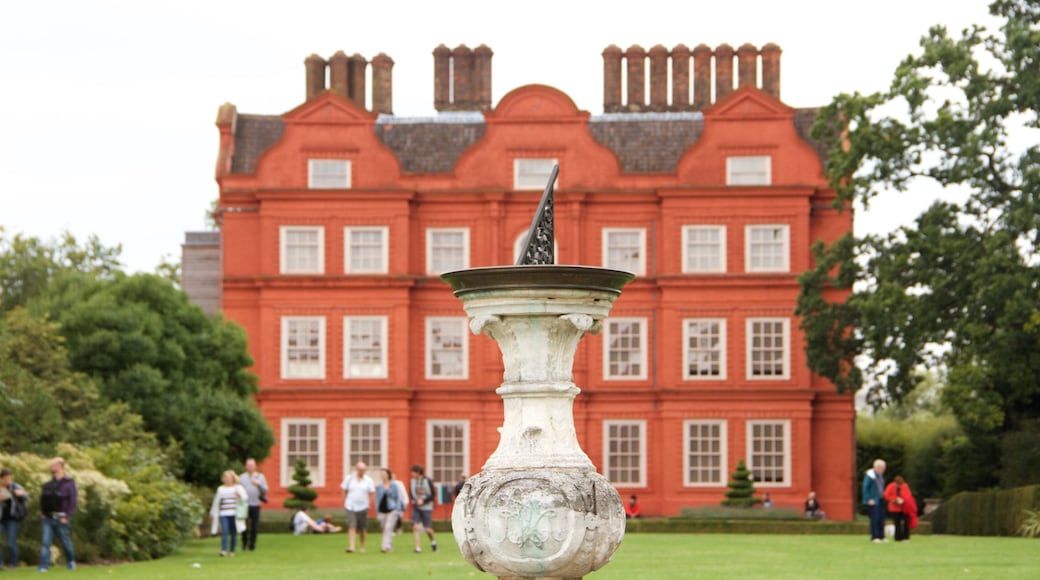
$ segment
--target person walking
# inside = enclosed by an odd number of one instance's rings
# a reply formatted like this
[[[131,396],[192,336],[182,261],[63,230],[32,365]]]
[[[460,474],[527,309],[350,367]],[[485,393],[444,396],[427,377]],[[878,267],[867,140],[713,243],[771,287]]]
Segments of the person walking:
[[[868,469],[865,473],[862,486],[862,503],[867,506],[870,525],[871,542],[879,543],[885,542],[884,533],[885,511],[883,501],[885,485],[883,475],[886,468],[886,462],[880,459],[875,459],[872,469]]]
[[[255,548],[260,518],[261,502],[266,502],[268,487],[266,479],[262,473],[258,472],[255,459],[249,457],[245,464],[245,471],[239,477],[239,482],[246,491],[248,498],[248,516],[246,520],[246,530],[243,535],[242,545],[243,551],[253,551]]]
[[[70,532],[72,518],[78,506],[78,491],[74,480],[66,474],[64,458],[56,457],[48,465],[53,478],[43,485],[40,501],[42,536],[40,565],[38,571],[47,572],[51,564],[51,548],[55,535],[65,556],[68,570],[76,569],[75,554]]]
[[[382,480],[376,489],[376,495],[377,517],[381,524],[382,533],[381,552],[386,553],[393,551],[393,538],[397,522],[403,513],[405,503],[400,494],[400,487],[394,479],[393,474],[388,468],[382,468]]]
[[[891,483],[885,488],[884,497],[887,503],[889,516],[893,518],[894,526],[894,541],[899,542],[910,540],[910,530],[917,527],[918,520],[917,507],[910,488],[901,475],[896,475]]]
[[[222,485],[217,488],[210,510],[211,523],[211,533],[215,534],[218,526],[221,534],[221,557],[229,556],[234,557],[236,552],[237,537],[239,529],[239,520],[244,520],[247,516],[248,512],[247,508],[248,504],[248,495],[244,487],[238,483],[238,477],[233,470],[227,470],[222,475]]]
[[[26,502],[28,501],[28,496],[22,486],[13,482],[13,476],[9,469],[5,468],[0,471],[0,542],[6,537],[7,555],[7,568],[12,570],[16,568],[18,564],[17,536],[21,522],[27,514]],[[0,546],[0,568],[4,567],[4,555],[3,546]]]
[[[424,475],[423,465],[417,464],[411,468],[411,482],[410,495],[411,499],[414,548],[414,553],[421,553],[421,538],[424,531],[431,541],[431,550],[436,552],[438,548],[433,528],[433,514],[435,489],[431,480]]]
[[[371,498],[376,492],[374,481],[366,473],[367,465],[360,461],[356,464],[354,473],[350,474],[342,483],[341,487],[344,493],[344,505],[347,513],[348,535],[348,544],[347,553],[355,552],[356,536],[358,540],[357,545],[360,552],[364,554],[367,531],[367,517],[371,502]]]

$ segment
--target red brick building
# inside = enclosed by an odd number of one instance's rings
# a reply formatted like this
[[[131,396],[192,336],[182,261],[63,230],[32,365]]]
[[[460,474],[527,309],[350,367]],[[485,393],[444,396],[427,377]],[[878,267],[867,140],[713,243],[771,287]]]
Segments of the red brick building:
[[[348,466],[359,460],[407,475],[409,465],[422,462],[437,481],[450,484],[462,473],[476,473],[497,445],[503,407],[494,391],[502,379],[501,357],[492,339],[470,335],[461,305],[437,274],[467,267],[512,264],[553,163],[561,165],[556,194],[557,262],[625,269],[638,275],[619,298],[601,335],[584,338],[574,362],[576,428],[584,450],[623,495],[637,494],[647,515],[676,515],[683,506],[718,505],[733,467],[743,458],[776,505],[798,507],[812,489],[833,519],[852,518],[854,489],[854,402],[807,369],[795,307],[798,274],[811,266],[811,243],[836,238],[852,229],[851,213],[832,210],[833,194],[822,176],[822,155],[807,135],[816,110],[792,108],[779,101],[779,47],[688,47],[604,50],[604,114],[592,115],[552,86],[518,86],[491,106],[491,52],[487,47],[434,50],[434,118],[409,118],[392,115],[392,60],[381,54],[369,61],[358,55],[306,59],[306,102],[280,116],[240,114],[228,103],[219,112],[220,145],[218,163],[222,310],[246,329],[260,382],[259,406],[274,428],[278,441],[265,465],[275,506],[284,498],[296,457],[308,460],[321,506],[340,506],[339,485]]]

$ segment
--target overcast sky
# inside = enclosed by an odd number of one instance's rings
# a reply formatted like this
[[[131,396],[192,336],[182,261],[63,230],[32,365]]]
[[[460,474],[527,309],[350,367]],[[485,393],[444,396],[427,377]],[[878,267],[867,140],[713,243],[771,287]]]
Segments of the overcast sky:
[[[582,110],[602,114],[602,50],[608,46],[707,45],[776,42],[781,48],[781,99],[792,107],[822,106],[840,92],[871,92],[886,88],[899,61],[914,50],[930,25],[941,24],[956,32],[972,23],[992,24],[984,0],[876,0],[872,2],[747,0],[740,2],[507,1],[269,1],[27,0],[0,3],[0,227],[49,240],[67,229],[81,239],[95,233],[106,246],[120,245],[127,270],[151,272],[163,258],[179,262],[184,231],[205,229],[205,211],[219,193],[213,176],[218,143],[215,116],[221,103],[233,102],[241,113],[281,114],[304,102],[304,58],[313,52],[327,58],[338,50],[371,58],[382,51],[393,59],[393,105],[396,116],[433,116],[433,48],[487,45],[493,50],[492,105],[517,86],[535,83],[551,85],[567,93]],[[857,216],[857,231],[883,231],[911,219],[925,202],[903,198],[896,202],[882,200]]]

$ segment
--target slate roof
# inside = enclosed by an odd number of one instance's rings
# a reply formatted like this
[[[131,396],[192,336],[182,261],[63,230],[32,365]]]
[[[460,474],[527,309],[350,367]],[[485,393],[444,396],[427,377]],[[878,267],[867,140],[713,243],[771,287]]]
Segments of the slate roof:
[[[674,171],[679,159],[697,140],[703,130],[703,116],[699,113],[615,113],[590,117],[589,128],[592,137],[616,154],[625,173],[666,173]],[[404,173],[449,173],[463,152],[484,137],[486,126],[480,113],[444,113],[432,118],[401,118],[381,114],[374,125],[375,134],[397,157]],[[235,131],[235,146],[231,173],[254,173],[259,155],[279,140],[284,130],[284,122],[280,116],[244,115],[237,116]],[[818,109],[800,109],[795,112],[794,122],[797,133],[815,149],[825,164],[828,152],[808,134]]]

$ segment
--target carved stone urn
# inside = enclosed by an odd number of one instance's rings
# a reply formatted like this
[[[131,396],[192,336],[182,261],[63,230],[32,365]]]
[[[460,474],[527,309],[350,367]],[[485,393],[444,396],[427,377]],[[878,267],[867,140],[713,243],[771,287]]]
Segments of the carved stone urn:
[[[453,534],[466,560],[476,568],[502,578],[578,578],[607,564],[624,536],[625,522],[622,499],[606,478],[599,474],[576,440],[572,403],[580,391],[571,379],[574,355],[581,338],[587,333],[598,333],[623,285],[634,277],[627,272],[582,266],[524,265],[462,270],[441,275],[462,302],[474,334],[482,333],[497,341],[504,361],[504,381],[497,391],[505,403],[500,443],[478,474],[468,479],[456,501],[452,514]]]

